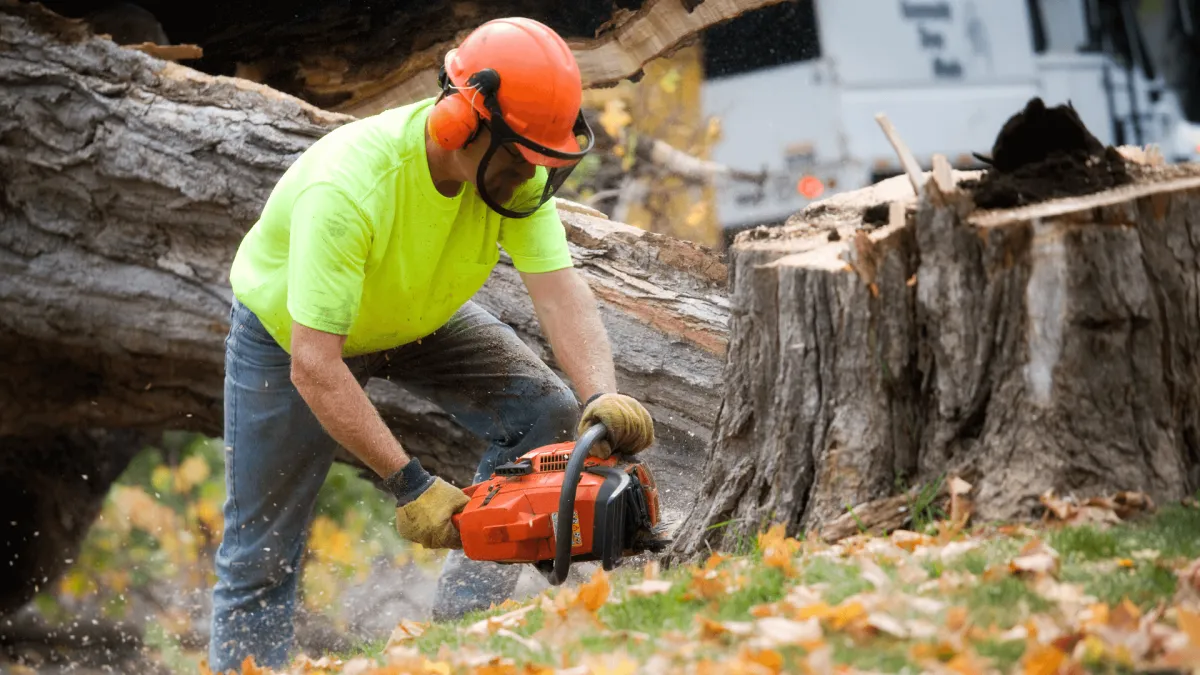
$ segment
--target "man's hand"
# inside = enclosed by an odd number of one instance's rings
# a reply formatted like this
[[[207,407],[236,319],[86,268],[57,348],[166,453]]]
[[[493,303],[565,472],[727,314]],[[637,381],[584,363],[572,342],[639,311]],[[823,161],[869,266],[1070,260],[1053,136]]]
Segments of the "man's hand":
[[[653,421],[649,413],[637,400],[625,395],[614,393],[606,393],[595,397],[587,406],[583,412],[578,429],[580,436],[589,427],[598,422],[603,423],[608,431],[605,438],[598,441],[592,446],[590,454],[603,459],[609,457],[614,451],[628,455],[635,454],[650,446],[654,441],[654,430]]]
[[[397,531],[402,537],[428,548],[462,548],[460,533],[451,520],[452,516],[462,510],[470,500],[466,494],[440,478],[434,477],[424,470],[417,459],[413,457],[406,466],[388,479],[386,485],[397,499],[396,523]]]

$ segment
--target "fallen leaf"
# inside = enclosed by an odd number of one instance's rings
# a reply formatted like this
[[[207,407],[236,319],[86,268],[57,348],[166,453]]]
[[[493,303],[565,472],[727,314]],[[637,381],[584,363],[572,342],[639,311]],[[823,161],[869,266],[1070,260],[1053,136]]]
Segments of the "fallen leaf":
[[[1035,575],[1044,574],[1055,574],[1059,571],[1060,561],[1058,553],[1041,539],[1035,538],[1023,546],[1018,556],[1011,561],[1010,568],[1014,573],[1026,573]]]
[[[786,576],[790,577],[795,575],[793,559],[801,547],[801,543],[793,538],[786,536],[786,527],[781,524],[774,524],[766,532],[759,535],[758,540],[759,547],[762,552],[763,561],[767,566],[780,569]]]
[[[603,568],[598,567],[590,580],[579,587],[576,603],[577,602],[592,612],[598,611],[608,600],[611,590],[611,586],[608,577]]]
[[[407,620],[402,620],[393,630],[384,648],[386,650],[406,643],[414,640],[424,633],[427,625]]]
[[[1028,650],[1021,660],[1024,675],[1054,675],[1059,669],[1067,655],[1057,648],[1049,645],[1034,645]]]
[[[768,617],[754,621],[754,628],[759,640],[756,641],[756,646],[773,647],[817,642],[823,639],[823,633],[818,619],[811,619],[804,621],[797,621],[780,617]]]
[[[869,614],[866,620],[867,625],[883,633],[902,639],[909,637],[909,632],[905,625],[898,620],[891,616],[886,614],[876,612]]]
[[[1200,614],[1194,613],[1183,608],[1176,608],[1176,620],[1179,628],[1187,637],[1192,646],[1200,647]]]
[[[524,625],[526,615],[538,606],[532,604],[503,614],[483,619],[473,624],[464,631],[467,635],[486,636],[502,629],[510,629]]]
[[[933,539],[926,535],[906,530],[896,530],[891,533],[890,538],[893,543],[902,549],[911,552],[919,545],[927,545],[933,543]]]
[[[590,655],[583,660],[592,675],[635,675],[639,670],[637,661],[626,654],[620,654]]]
[[[626,594],[632,597],[647,597],[656,595],[666,593],[673,587],[670,581],[655,579],[648,579],[640,583],[626,588]]]

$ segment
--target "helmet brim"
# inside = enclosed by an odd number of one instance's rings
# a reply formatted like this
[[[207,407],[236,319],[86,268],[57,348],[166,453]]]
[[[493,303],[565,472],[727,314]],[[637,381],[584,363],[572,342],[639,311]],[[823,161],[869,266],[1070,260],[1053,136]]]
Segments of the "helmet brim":
[[[559,168],[569,166],[578,162],[580,158],[556,158],[541,153],[519,142],[515,144],[525,160],[532,164],[552,168]],[[567,136],[555,144],[545,144],[548,148],[560,152],[578,155],[581,151],[581,147],[574,133],[570,131]]]

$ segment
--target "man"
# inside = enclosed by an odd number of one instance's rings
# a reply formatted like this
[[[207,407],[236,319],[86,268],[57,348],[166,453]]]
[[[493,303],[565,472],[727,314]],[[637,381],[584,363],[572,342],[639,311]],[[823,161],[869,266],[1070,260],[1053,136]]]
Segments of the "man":
[[[653,443],[653,423],[643,405],[617,392],[609,345],[590,290],[573,271],[563,228],[550,197],[591,146],[591,132],[580,113],[581,82],[577,64],[563,40],[543,24],[525,19],[504,19],[482,25],[446,56],[441,96],[344,125],[316,142],[284,174],[236,253],[230,276],[235,299],[226,346],[225,427],[227,493],[224,538],[217,553],[210,665],[216,672],[237,667],[250,654],[260,666],[279,667],[290,657],[296,577],[314,502],[339,443],[379,475],[397,501],[396,526],[403,537],[427,547],[452,549],[438,586],[435,617],[451,617],[504,600],[513,590],[521,568],[465,560],[451,516],[468,502],[461,490],[430,474],[403,450],[362,391],[369,376],[383,377],[435,402],[489,444],[474,475],[479,482],[496,466],[544,444],[564,441],[598,420],[610,430],[597,454],[639,452]],[[581,415],[576,397],[506,326],[469,301],[497,263],[502,245],[520,273],[555,355],[586,406]]]

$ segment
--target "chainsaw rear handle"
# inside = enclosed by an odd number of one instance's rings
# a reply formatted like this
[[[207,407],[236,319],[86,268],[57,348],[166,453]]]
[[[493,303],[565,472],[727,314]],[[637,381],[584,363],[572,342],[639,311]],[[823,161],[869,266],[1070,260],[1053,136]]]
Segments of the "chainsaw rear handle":
[[[553,569],[547,576],[548,583],[557,586],[565,581],[571,564],[573,516],[577,488],[582,475],[584,464],[593,444],[605,436],[607,429],[604,424],[599,422],[590,426],[577,440],[570,456],[567,464],[560,494],[558,519],[555,534],[556,549]]]

